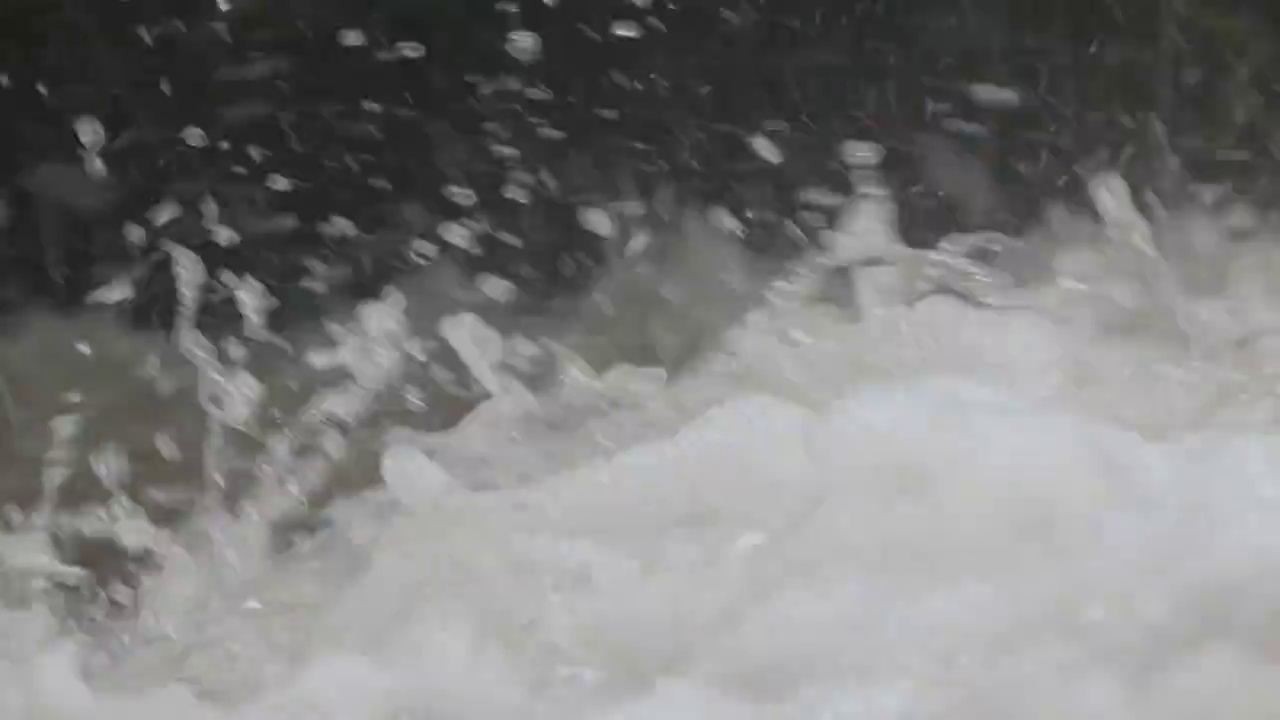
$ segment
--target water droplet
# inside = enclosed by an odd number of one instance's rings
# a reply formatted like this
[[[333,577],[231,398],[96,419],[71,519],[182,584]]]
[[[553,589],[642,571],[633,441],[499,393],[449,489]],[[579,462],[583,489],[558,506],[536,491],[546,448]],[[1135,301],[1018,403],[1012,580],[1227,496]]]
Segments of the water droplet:
[[[506,304],[514,301],[519,293],[516,285],[510,281],[490,273],[480,273],[475,280],[476,287],[488,297],[500,303]]]
[[[776,165],[780,164],[784,161],[785,157],[782,151],[773,141],[762,134],[756,133],[748,138],[748,144],[757,156],[769,163]]]
[[[832,208],[841,206],[846,200],[845,196],[829,188],[814,186],[810,186],[799,189],[795,196],[797,202],[802,205],[824,208]]]
[[[458,222],[452,221],[445,221],[438,226],[437,232],[444,241],[454,246],[473,254],[480,254],[481,251],[474,231]]]
[[[502,187],[501,192],[502,197],[527,206],[532,200],[531,194],[529,189],[523,185],[513,182],[508,182]]]
[[[90,467],[103,486],[114,493],[118,493],[129,480],[130,466],[127,454],[122,446],[114,442],[107,442],[92,451],[89,456]]]
[[[478,203],[478,197],[474,190],[468,187],[455,184],[451,184],[442,188],[442,192],[447,199],[454,203],[463,207],[472,207]]]
[[[495,237],[500,241],[512,247],[518,248],[522,248],[526,245],[521,238],[505,230],[500,230],[495,233]]]
[[[272,190],[280,192],[289,192],[296,188],[294,181],[277,173],[272,173],[265,179],[265,186]]]
[[[542,56],[542,39],[538,34],[528,30],[514,30],[508,33],[505,48],[510,55],[525,64],[531,64],[540,60]]]
[[[94,290],[86,297],[85,301],[90,304],[114,305],[132,299],[136,293],[133,279],[127,275],[116,278]]]
[[[990,83],[979,83],[970,83],[967,89],[969,97],[978,106],[990,109],[1012,109],[1021,106],[1021,95],[1016,89],[1000,86]]]
[[[428,264],[439,256],[440,252],[439,246],[422,238],[414,238],[410,243],[407,253],[409,260],[417,264],[424,265]]]
[[[651,245],[653,238],[652,233],[647,230],[637,230],[631,237],[624,248],[623,253],[624,257],[634,257],[642,253]]]
[[[84,156],[84,172],[91,178],[97,180],[105,179],[110,174],[104,160],[99,155],[87,152]]]
[[[174,199],[165,199],[148,210],[147,215],[147,219],[153,227],[159,228],[164,226],[183,215],[183,211],[180,205]]]
[[[565,132],[553,127],[547,126],[544,126],[537,128],[536,133],[540,138],[548,140],[554,140],[556,141],[565,139],[567,135]]]
[[[220,209],[215,199],[210,195],[206,194],[201,200],[199,205],[199,209],[203,220],[206,224],[210,224],[218,222],[220,215]]]
[[[615,237],[616,229],[613,219],[604,209],[595,207],[579,207],[577,211],[578,221],[583,228],[603,238],[610,239]]]
[[[194,126],[188,126],[181,131],[180,136],[186,144],[194,148],[202,148],[209,146],[209,139],[206,134],[201,128]]]
[[[215,224],[208,227],[210,238],[213,242],[221,247],[232,247],[238,245],[241,241],[241,237],[237,231],[230,227],[220,224]]]
[[[402,41],[394,44],[390,49],[379,52],[376,57],[380,60],[413,59],[420,59],[426,56],[426,47],[421,43],[409,41]]]
[[[101,122],[94,116],[86,115],[76,118],[73,124],[74,130],[81,145],[90,153],[96,154],[106,146],[106,131]]]
[[[885,153],[884,148],[874,142],[855,140],[847,140],[841,144],[839,151],[841,162],[848,168],[867,168],[878,167],[882,161]]]
[[[337,42],[344,47],[359,47],[367,45],[368,41],[364,31],[357,28],[345,28],[338,31],[337,36]]]
[[[349,218],[338,215],[330,215],[327,219],[317,224],[316,229],[327,239],[345,239],[358,237],[361,233],[359,227]]]
[[[491,153],[495,159],[514,161],[521,157],[521,153],[519,149],[513,146],[500,143],[494,143],[489,146]]]
[[[550,101],[555,97],[552,91],[544,87],[528,87],[524,89],[525,98],[535,101]]]
[[[146,230],[140,225],[131,221],[127,221],[123,223],[122,232],[122,236],[128,245],[135,248],[139,248],[145,245],[147,237]]]
[[[182,458],[182,454],[180,449],[175,440],[168,433],[162,432],[156,432],[153,438],[153,443],[162,458],[170,462],[179,462]]]
[[[990,136],[991,132],[988,127],[979,123],[952,117],[948,117],[941,120],[940,125],[943,129],[956,134],[976,138],[985,138]]]
[[[610,34],[616,37],[631,39],[636,39],[641,38],[644,34],[644,30],[640,24],[632,20],[615,20],[610,27]]]
[[[707,213],[708,219],[713,226],[724,232],[741,237],[746,235],[747,229],[743,222],[725,207],[721,206],[712,206]]]

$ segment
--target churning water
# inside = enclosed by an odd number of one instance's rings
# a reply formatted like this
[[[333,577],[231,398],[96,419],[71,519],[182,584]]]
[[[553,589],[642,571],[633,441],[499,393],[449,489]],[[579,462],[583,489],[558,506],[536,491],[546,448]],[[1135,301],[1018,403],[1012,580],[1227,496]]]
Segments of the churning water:
[[[711,351],[673,378],[621,364],[599,377],[582,370],[530,393],[497,358],[519,343],[462,314],[436,326],[489,398],[451,430],[348,433],[342,439],[345,473],[366,476],[329,501],[318,530],[273,550],[271,527],[287,494],[250,487],[239,515],[199,502],[192,520],[165,531],[141,520],[122,497],[94,522],[154,556],[155,567],[125,610],[68,623],[54,593],[31,592],[31,579],[72,572],[52,565],[33,531],[10,534],[1,553],[7,609],[0,611],[0,718],[405,720],[815,718],[993,720],[1004,718],[1277,718],[1280,703],[1280,397],[1277,393],[1280,240],[1256,222],[1243,236],[1230,218],[1198,211],[1172,215],[1153,231],[1128,214],[1124,193],[1101,182],[1094,189],[1106,226],[1063,211],[1018,244],[1017,293],[947,292],[853,316],[845,307],[813,301],[799,269],[775,284]],[[180,348],[214,384],[211,421],[194,412],[191,392],[175,389],[173,407],[121,400],[77,426],[63,391],[93,395],[95,384],[74,367],[136,366],[161,344],[64,321],[33,321],[12,336],[10,395],[50,397],[49,407],[15,401],[13,426],[40,428],[46,486],[64,465],[92,465],[110,486],[173,473],[209,480],[234,475],[242,398],[255,388],[192,336]],[[361,389],[386,386],[400,399],[415,360],[413,334],[396,320],[420,301],[410,288],[364,310],[350,359],[358,379],[300,420],[342,410],[352,426],[367,421]],[[260,485],[281,487],[318,471],[278,447],[255,460]],[[105,440],[181,432],[183,422],[207,445],[127,455]],[[901,261],[919,276],[950,273],[938,256]]]

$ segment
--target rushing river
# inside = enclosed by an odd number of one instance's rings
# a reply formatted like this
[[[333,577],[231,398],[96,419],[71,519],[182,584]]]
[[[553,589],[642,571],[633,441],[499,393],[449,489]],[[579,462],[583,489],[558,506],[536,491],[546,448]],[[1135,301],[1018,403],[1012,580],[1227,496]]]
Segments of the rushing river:
[[[1026,240],[1048,263],[1007,302],[971,303],[946,292],[862,312],[814,298],[802,262],[787,269],[717,343],[674,376],[621,364],[599,377],[581,368],[529,390],[499,357],[518,352],[519,321],[433,309],[411,280],[358,315],[354,387],[385,391],[342,439],[340,476],[313,529],[282,548],[273,539],[287,494],[263,489],[289,473],[260,458],[246,472],[236,404],[223,395],[200,412],[191,388],[178,381],[165,403],[154,390],[158,368],[200,365],[226,387],[248,387],[190,336],[176,349],[162,338],[124,335],[106,320],[30,317],[7,336],[5,396],[47,400],[10,402],[6,418],[38,450],[46,488],[58,485],[58,467],[95,470],[112,512],[14,516],[14,524],[73,522],[152,556],[137,593],[115,586],[116,605],[95,615],[33,581],[76,574],[56,564],[35,530],[10,534],[0,546],[6,608],[0,615],[0,716],[14,720],[150,718],[358,719],[671,718],[1276,718],[1280,705],[1274,672],[1280,657],[1280,398],[1276,393],[1279,243],[1268,225],[1198,210],[1175,214],[1154,229],[1155,256],[1105,193],[1094,195],[1108,224],[1060,213]],[[452,348],[457,383],[479,386],[478,404],[459,424],[424,433],[406,378],[426,374],[435,353],[412,353],[414,337]],[[162,528],[142,519],[120,489],[132,482],[210,494],[235,472],[257,474],[234,515],[217,503],[196,502],[190,521]],[[322,373],[275,359],[258,375],[267,389]],[[714,267],[681,276],[712,302]],[[396,361],[375,353],[377,342],[400,343]],[[692,305],[645,322],[676,324]],[[184,432],[205,445],[177,447]]]

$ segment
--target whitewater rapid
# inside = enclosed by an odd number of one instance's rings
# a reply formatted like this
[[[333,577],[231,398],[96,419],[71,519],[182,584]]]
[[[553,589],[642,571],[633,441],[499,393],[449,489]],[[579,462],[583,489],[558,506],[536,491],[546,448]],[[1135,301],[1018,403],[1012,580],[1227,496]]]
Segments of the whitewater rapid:
[[[405,430],[388,437],[381,467],[387,485],[334,503],[329,527],[279,558],[264,555],[261,518],[212,515],[201,521],[206,543],[162,532],[153,541],[163,565],[144,585],[137,616],[90,632],[67,630],[42,606],[0,612],[0,717],[18,720],[131,718],[375,720],[870,718],[989,720],[1008,718],[1275,718],[1280,711],[1280,455],[1279,346],[1268,339],[1280,297],[1272,288],[1280,243],[1264,236],[1224,251],[1222,292],[1189,299],[1182,315],[1195,336],[1115,329],[1042,309],[988,309],[942,295],[852,321],[840,310],[780,290],[729,333],[720,350],[674,381],[627,367],[564,389],[537,407],[503,396],[490,400],[453,431],[431,434]]]

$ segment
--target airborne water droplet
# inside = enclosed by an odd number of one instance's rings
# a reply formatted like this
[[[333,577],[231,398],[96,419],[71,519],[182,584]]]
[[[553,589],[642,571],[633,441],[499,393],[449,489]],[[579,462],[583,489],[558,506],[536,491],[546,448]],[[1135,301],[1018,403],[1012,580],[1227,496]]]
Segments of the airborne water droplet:
[[[79,116],[74,122],[74,130],[81,145],[90,153],[99,153],[106,143],[106,131],[101,122],[94,116]]]
[[[631,39],[636,39],[641,38],[644,34],[644,30],[640,24],[632,20],[615,20],[610,27],[610,34],[616,37]]]
[[[440,237],[447,243],[473,254],[480,254],[480,248],[473,231],[460,223],[452,221],[446,221],[438,226],[437,231]]]
[[[86,297],[85,302],[91,304],[113,305],[131,299],[135,296],[135,287],[132,277],[125,275],[115,279],[93,291]]]
[[[542,39],[537,33],[527,30],[514,30],[508,33],[505,48],[510,55],[525,64],[531,64],[540,60],[542,56]]]
[[[359,47],[367,45],[367,37],[363,30],[356,28],[345,28],[338,31],[337,36],[337,40],[339,44],[345,47]]]
[[[220,209],[215,198],[207,194],[200,200],[199,209],[203,220],[206,224],[210,224],[218,222],[220,217]]]
[[[107,442],[91,452],[89,456],[90,466],[94,474],[106,489],[117,494],[129,480],[130,467],[128,457],[123,447],[116,442]]]
[[[379,53],[378,58],[382,60],[405,59],[420,59],[426,56],[426,47],[421,43],[409,41],[396,42],[391,49]]]
[[[196,148],[202,148],[209,146],[209,140],[206,133],[200,128],[195,126],[188,126],[181,131],[180,136],[187,145]]]
[[[359,227],[349,218],[338,215],[331,215],[325,220],[317,223],[316,228],[325,239],[342,239],[358,237],[361,233]]]
[[[1015,89],[982,82],[970,84],[967,89],[971,100],[978,106],[990,109],[1012,109],[1021,106],[1021,94]]]
[[[234,246],[240,243],[241,237],[237,231],[230,227],[220,224],[215,224],[208,227],[210,238],[215,244],[225,248]]]
[[[849,168],[870,168],[879,166],[883,160],[885,153],[884,148],[874,142],[855,140],[847,140],[840,145],[839,152],[842,163]]]
[[[172,437],[172,436],[165,432],[160,431],[155,433],[153,439],[153,443],[158,453],[168,462],[176,462],[182,459],[182,454],[179,447]]]
[[[455,184],[451,184],[442,188],[442,193],[447,199],[456,204],[463,207],[473,207],[478,201],[478,197],[474,190],[468,187]]]
[[[759,133],[756,133],[748,138],[748,144],[757,156],[769,163],[775,165],[781,164],[784,161],[785,157],[781,149],[769,138]]]
[[[86,174],[92,179],[101,180],[107,178],[109,171],[102,157],[96,154],[86,152],[84,159],[84,169]]]
[[[500,303],[506,304],[515,300],[518,294],[518,289],[515,284],[506,279],[490,273],[480,273],[475,280],[475,285],[484,295]]]
[[[502,197],[524,205],[529,204],[532,199],[530,191],[522,185],[512,182],[508,182],[502,187],[501,192]]]
[[[422,238],[416,238],[411,241],[407,254],[409,260],[417,264],[424,265],[428,264],[440,255],[440,247]]]
[[[295,184],[292,180],[277,173],[273,173],[268,175],[265,181],[265,186],[272,190],[280,192],[287,192],[291,191],[295,188]]]
[[[147,213],[147,219],[153,227],[159,228],[164,226],[181,216],[184,213],[181,207],[174,199],[165,199],[151,208]]]
[[[707,211],[708,220],[713,226],[726,233],[742,237],[747,234],[747,227],[732,212],[722,206],[714,206]]]
[[[577,213],[580,225],[585,229],[603,238],[610,239],[615,236],[616,230],[613,220],[606,211],[600,208],[588,207],[579,207]]]
[[[122,231],[122,235],[127,244],[131,247],[139,248],[145,245],[147,237],[146,230],[141,226],[131,221],[127,221],[123,224]]]

